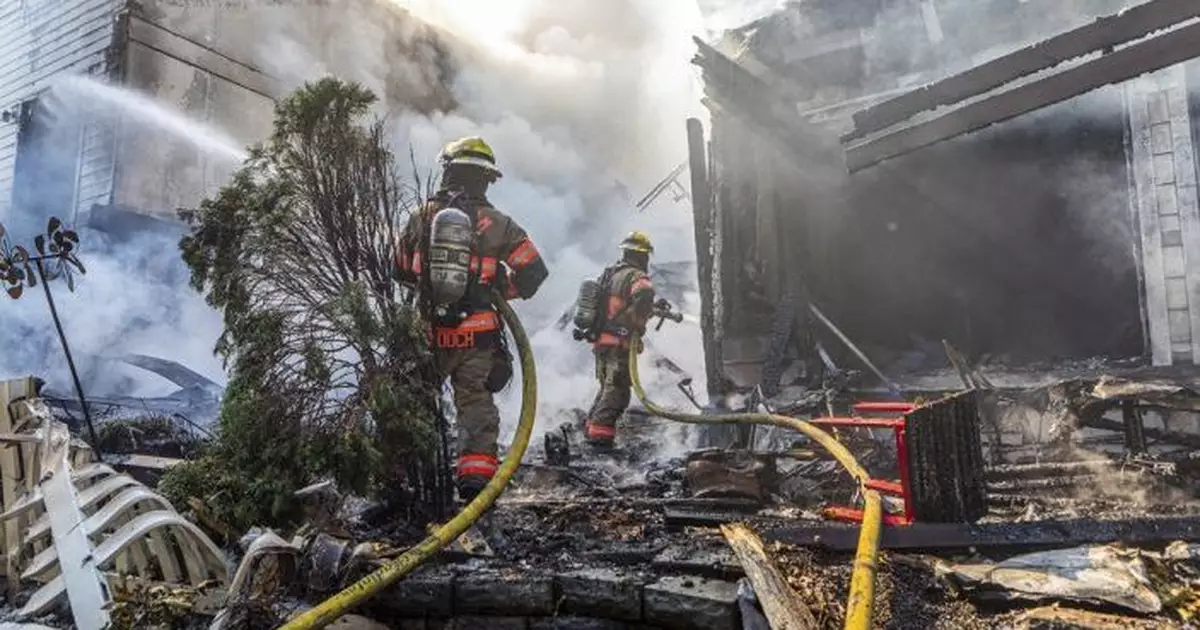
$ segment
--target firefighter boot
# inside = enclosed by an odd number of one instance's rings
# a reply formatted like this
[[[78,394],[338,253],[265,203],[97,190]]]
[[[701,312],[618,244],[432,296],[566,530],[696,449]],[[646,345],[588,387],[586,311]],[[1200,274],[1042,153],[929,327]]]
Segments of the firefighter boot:
[[[615,441],[616,427],[613,425],[603,424],[592,420],[588,420],[585,425],[585,430],[586,440],[588,444],[594,451],[605,452],[613,450]]]
[[[456,474],[456,485],[460,501],[465,504],[474,499],[491,480],[499,466],[499,461],[495,456],[482,454],[469,454],[459,457]]]

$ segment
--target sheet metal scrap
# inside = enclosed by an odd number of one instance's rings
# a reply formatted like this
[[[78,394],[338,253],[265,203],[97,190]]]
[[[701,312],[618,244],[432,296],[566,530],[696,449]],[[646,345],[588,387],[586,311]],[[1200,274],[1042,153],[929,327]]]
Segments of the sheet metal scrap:
[[[110,623],[108,608],[113,601],[105,573],[109,569],[171,584],[199,585],[211,581],[228,582],[228,571],[223,553],[198,528],[175,511],[167,501],[132,478],[94,461],[88,446],[71,438],[67,425],[54,419],[40,399],[28,398],[15,403],[3,399],[5,410],[23,419],[20,432],[0,435],[0,444],[21,449],[25,468],[10,470],[17,458],[0,458],[0,471],[5,477],[27,479],[23,494],[15,502],[6,500],[0,522],[18,524],[17,536],[6,538],[9,574],[40,585],[17,615],[22,619],[40,616],[68,600],[76,626],[81,630],[99,630]]]
[[[299,547],[292,542],[286,541],[273,532],[267,531],[258,533],[247,546],[246,553],[233,578],[228,590],[227,606],[218,613],[208,630],[224,630],[251,626],[249,620],[256,614],[274,620],[277,615],[272,606],[283,589],[293,581],[298,571]]]
[[[1004,410],[1001,420],[1005,426],[1022,426],[1039,439],[1064,440],[1070,437],[1076,429],[1085,426],[1110,429],[1121,427],[1103,417],[1106,412],[1118,408],[1124,403],[1167,410],[1200,411],[1200,393],[1185,384],[1161,379],[1132,379],[1104,376],[1099,378],[1073,379],[1064,380],[1029,391],[1021,395],[1017,401]],[[1151,430],[1147,429],[1145,434],[1151,437]]]
[[[1114,546],[1086,546],[1021,555],[996,564],[982,563],[951,564],[938,560],[934,561],[937,572],[971,591],[974,596],[985,599],[1046,601],[1050,600],[1075,602],[1091,605],[1113,605],[1143,614],[1156,614],[1169,611],[1186,622],[1195,618],[1200,600],[1196,587],[1198,547],[1176,542],[1164,553]]]

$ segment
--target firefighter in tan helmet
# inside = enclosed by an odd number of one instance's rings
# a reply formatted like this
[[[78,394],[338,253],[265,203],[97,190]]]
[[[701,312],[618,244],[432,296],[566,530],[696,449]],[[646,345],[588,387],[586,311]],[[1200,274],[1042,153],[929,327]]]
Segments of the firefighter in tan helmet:
[[[512,357],[505,345],[502,323],[489,298],[493,287],[508,299],[528,299],[535,294],[548,275],[547,265],[522,227],[487,201],[486,189],[501,177],[492,148],[479,137],[466,137],[447,144],[440,155],[442,170],[438,191],[408,220],[397,251],[397,270],[401,281],[417,284],[423,311],[431,326],[431,341],[437,368],[453,387],[458,432],[457,485],[461,501],[469,501],[484,487],[498,469],[499,412],[492,396],[506,386],[512,375]]]
[[[585,426],[586,439],[591,445],[603,449],[612,448],[616,433],[616,422],[629,406],[631,398],[631,384],[629,370],[629,344],[633,341],[634,333],[643,333],[654,309],[654,290],[648,275],[649,258],[654,250],[649,238],[644,232],[633,231],[621,243],[622,257],[616,264],[606,269],[598,280],[593,283],[597,290],[596,314],[577,313],[577,317],[592,319],[585,327],[589,329],[583,337],[592,341],[599,390],[587,415]]]

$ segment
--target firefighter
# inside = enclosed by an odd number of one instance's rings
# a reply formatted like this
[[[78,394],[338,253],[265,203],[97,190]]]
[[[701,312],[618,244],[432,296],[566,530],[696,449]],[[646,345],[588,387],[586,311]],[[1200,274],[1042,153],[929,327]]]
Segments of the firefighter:
[[[589,411],[585,425],[586,439],[593,446],[602,449],[612,448],[616,433],[616,422],[630,404],[631,384],[629,373],[629,346],[633,332],[643,333],[653,310],[654,292],[648,273],[649,256],[654,251],[649,236],[635,230],[621,242],[622,258],[617,264],[605,270],[600,282],[607,295],[606,312],[603,325],[593,343],[597,379],[600,388]]]
[[[453,387],[458,431],[458,454],[455,476],[460,499],[468,502],[488,483],[498,468],[499,413],[492,396],[506,386],[512,374],[512,358],[505,345],[502,323],[489,298],[493,287],[508,299],[530,299],[548,276],[547,265],[523,228],[488,202],[486,191],[501,176],[492,148],[480,137],[466,137],[447,144],[440,155],[442,170],[438,192],[407,223],[397,251],[397,270],[401,280],[418,286],[422,309],[431,325],[431,342],[437,370]],[[456,296],[447,303],[446,295]]]

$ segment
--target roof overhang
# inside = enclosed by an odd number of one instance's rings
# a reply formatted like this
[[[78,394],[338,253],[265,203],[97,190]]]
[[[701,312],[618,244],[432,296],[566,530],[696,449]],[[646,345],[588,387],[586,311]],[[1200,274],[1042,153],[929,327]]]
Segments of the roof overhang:
[[[1152,0],[1112,16],[1108,16],[972,68],[964,72],[889,99],[853,114],[854,129],[842,137],[848,169],[853,172],[925,147],[1070,99],[1104,86],[1129,80],[1200,56],[1200,3],[1195,0]]]

